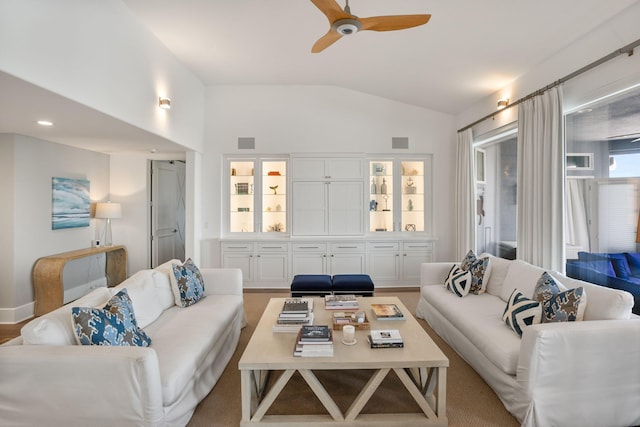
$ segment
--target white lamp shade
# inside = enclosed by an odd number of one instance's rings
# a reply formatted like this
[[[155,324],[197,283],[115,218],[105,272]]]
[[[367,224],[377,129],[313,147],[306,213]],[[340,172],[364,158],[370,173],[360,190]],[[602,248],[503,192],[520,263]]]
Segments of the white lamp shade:
[[[107,203],[96,203],[95,218],[104,218],[108,219],[117,218],[121,218],[121,203],[113,203],[109,202]]]

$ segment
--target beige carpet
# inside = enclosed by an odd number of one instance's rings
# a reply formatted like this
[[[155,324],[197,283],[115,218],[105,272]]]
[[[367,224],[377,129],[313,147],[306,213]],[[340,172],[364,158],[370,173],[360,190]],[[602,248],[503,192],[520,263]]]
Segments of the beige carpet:
[[[447,372],[447,414],[450,426],[519,426],[517,420],[507,412],[495,394],[489,387],[424,321],[419,319],[420,323],[450,360],[450,366]],[[209,426],[239,426],[241,417],[240,378],[238,362],[269,299],[273,297],[286,297],[287,293],[257,292],[245,293],[244,299],[248,325],[242,332],[237,350],[212,392],[200,403],[188,425],[192,427]],[[293,408],[301,413],[327,413],[299,375],[294,375],[268,414],[280,414]],[[315,373],[344,412],[347,409],[363,383],[367,381],[370,371],[350,371],[348,376],[341,372],[329,372]],[[415,412],[420,410],[396,377],[388,376],[364,409],[362,413],[370,412],[370,407],[380,412],[380,408],[388,408],[390,412]],[[417,290],[406,292],[394,292],[410,310],[415,310],[419,294]]]

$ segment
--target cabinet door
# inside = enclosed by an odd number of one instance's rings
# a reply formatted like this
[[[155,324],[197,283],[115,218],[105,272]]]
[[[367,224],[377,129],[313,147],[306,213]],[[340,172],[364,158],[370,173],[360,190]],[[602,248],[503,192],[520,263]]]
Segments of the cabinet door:
[[[388,242],[368,242],[368,267],[369,273],[373,280],[390,281],[395,281],[399,280],[401,276],[400,263],[400,244],[396,241]]]
[[[294,179],[325,179],[327,174],[325,171],[325,158],[293,158],[292,162],[293,174]]]
[[[365,258],[364,253],[332,253],[329,258],[330,262],[330,274],[334,275],[337,274],[365,274]]]
[[[363,167],[364,161],[360,158],[331,158],[326,160],[325,170],[326,172],[326,176],[331,179],[361,179],[364,175]]]
[[[229,233],[246,232],[255,232],[255,214],[254,181],[255,160],[231,160],[229,163],[229,172],[230,176],[229,181]]]
[[[400,258],[398,252],[385,252],[382,251],[378,252],[369,253],[368,259],[369,273],[373,281],[380,280],[387,280],[394,281],[400,279],[400,273],[399,264]]]
[[[326,254],[314,253],[294,253],[292,259],[292,275],[303,274],[327,274],[325,266],[326,264]]]
[[[326,187],[328,184],[324,182],[293,182],[293,205],[292,234],[297,235],[327,235],[327,220],[326,216],[327,208],[327,202]]]
[[[363,234],[363,186],[362,182],[332,182],[328,186],[329,191],[328,230],[330,235],[359,235]]]
[[[239,268],[242,272],[244,282],[249,281],[255,280],[254,275],[254,259],[253,254],[245,253],[223,253],[223,268]]]
[[[282,282],[288,280],[288,255],[285,253],[261,253],[257,255],[257,276],[259,281],[275,281]]]
[[[284,160],[270,160],[262,162],[261,167],[262,172],[261,181],[262,190],[261,195],[262,199],[261,218],[261,231],[271,233],[287,233],[287,162]]]

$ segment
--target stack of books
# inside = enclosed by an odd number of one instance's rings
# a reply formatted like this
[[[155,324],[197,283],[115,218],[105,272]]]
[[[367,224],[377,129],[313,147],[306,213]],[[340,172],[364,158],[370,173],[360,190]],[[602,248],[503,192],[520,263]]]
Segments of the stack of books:
[[[325,310],[359,310],[359,304],[357,300],[355,295],[325,295]]]
[[[367,336],[369,341],[371,348],[400,348],[404,347],[403,339],[397,329],[392,329],[388,330],[371,330],[371,334]]]
[[[303,325],[313,325],[313,299],[291,298],[285,300],[283,307],[273,328],[273,332],[286,332],[297,333]]]
[[[396,304],[374,304],[376,303],[370,305],[377,320],[406,320],[403,314]]]
[[[297,357],[333,357],[333,333],[331,328],[327,325],[305,325],[300,328],[297,337],[293,355]]]

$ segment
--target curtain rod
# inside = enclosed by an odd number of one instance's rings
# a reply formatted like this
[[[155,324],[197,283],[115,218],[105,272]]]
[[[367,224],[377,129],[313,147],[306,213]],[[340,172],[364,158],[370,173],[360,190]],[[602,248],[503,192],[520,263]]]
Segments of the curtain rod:
[[[640,46],[640,39],[635,41],[577,70],[569,74],[550,84],[511,103],[501,110],[491,113],[458,130],[458,132],[464,131],[490,118],[503,111],[541,94],[552,88],[560,85],[567,81],[584,73],[602,64],[623,54],[627,54],[628,56],[632,56],[634,52],[634,48]]]

